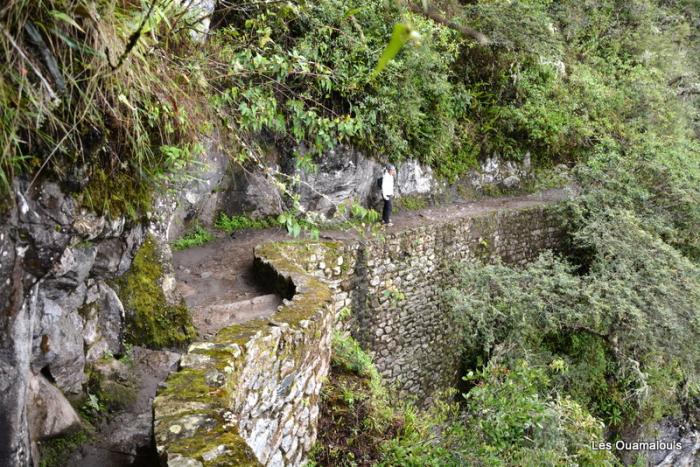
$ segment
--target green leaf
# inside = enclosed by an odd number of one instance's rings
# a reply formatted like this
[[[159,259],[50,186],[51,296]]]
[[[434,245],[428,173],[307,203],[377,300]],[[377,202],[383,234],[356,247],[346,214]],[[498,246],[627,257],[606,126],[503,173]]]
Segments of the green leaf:
[[[361,11],[363,9],[360,7],[356,7],[358,8],[352,8],[347,11],[344,15],[343,18],[347,18],[351,16],[353,16]]]
[[[77,22],[65,13],[57,10],[52,10],[48,13],[54,18],[64,22],[76,28],[82,32],[85,32],[78,24]]]
[[[409,40],[411,31],[409,27],[402,23],[397,23],[394,27],[390,41],[381,56],[375,68],[371,73],[370,78],[376,77],[397,54],[406,43]]]

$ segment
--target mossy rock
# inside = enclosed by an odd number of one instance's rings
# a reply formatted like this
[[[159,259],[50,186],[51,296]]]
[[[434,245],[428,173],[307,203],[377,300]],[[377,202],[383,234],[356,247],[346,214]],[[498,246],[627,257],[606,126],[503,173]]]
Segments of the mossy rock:
[[[167,347],[179,347],[191,341],[196,335],[189,310],[183,303],[174,306],[168,302],[161,287],[163,275],[163,268],[157,253],[155,240],[148,236],[134,258],[131,269],[118,280],[119,296],[125,308],[126,318],[125,340],[129,343],[157,349]]]
[[[133,220],[137,219],[147,211],[153,203],[153,193],[154,189],[153,182],[146,179],[141,179],[128,173],[120,171],[108,174],[104,170],[96,168],[93,173],[88,184],[80,195],[81,204],[91,210],[103,215],[108,215],[114,218],[126,216]]]
[[[429,204],[429,200],[426,196],[416,195],[405,195],[397,198],[394,206],[397,212],[412,211],[419,210],[427,208]]]
[[[101,391],[98,393],[98,397],[105,405],[108,410],[113,412],[123,410],[125,409],[135,402],[137,395],[137,389],[131,384],[108,380],[101,383]]]
[[[80,446],[89,442],[91,435],[85,429],[69,435],[62,436],[39,442],[38,444],[40,455],[39,467],[62,467],[66,465],[71,454]]]

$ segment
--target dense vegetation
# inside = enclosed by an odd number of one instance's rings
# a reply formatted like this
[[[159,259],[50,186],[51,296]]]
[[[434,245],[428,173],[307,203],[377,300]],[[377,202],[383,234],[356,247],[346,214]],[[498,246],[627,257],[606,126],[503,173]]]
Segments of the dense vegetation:
[[[472,370],[461,416],[441,414],[439,419],[394,427],[391,415],[381,419],[397,436],[380,442],[375,461],[398,465],[603,463],[615,461],[584,447],[602,436],[603,422],[611,435],[671,415],[692,417],[698,406],[700,366],[700,129],[700,1],[696,0],[496,0],[423,2],[371,0],[228,3],[214,15],[212,32],[204,43],[192,35],[193,17],[176,2],[57,0],[10,0],[0,7],[0,46],[7,61],[0,74],[0,190],[5,196],[17,175],[57,177],[89,207],[113,214],[143,215],[157,186],[172,181],[198,152],[197,135],[219,128],[233,157],[242,163],[264,160],[269,143],[285,149],[299,166],[307,166],[338,142],[348,142],[379,158],[397,161],[411,157],[432,165],[441,176],[454,181],[491,153],[518,161],[530,152],[539,172],[566,163],[581,189],[582,195],[565,209],[572,237],[567,257],[547,255],[523,271],[497,265],[461,270],[462,286],[448,294],[456,318],[465,324],[465,357]],[[379,74],[374,70],[398,23],[407,43]],[[459,31],[462,25],[481,31],[489,39],[480,43]],[[437,15],[450,21],[429,19],[424,3]],[[425,422],[423,429],[404,429]],[[163,345],[179,337],[165,336]]]
[[[305,147],[304,155],[293,155],[300,166],[339,142],[351,142],[373,156],[393,160],[413,157],[434,166],[440,175],[455,179],[474,166],[479,158],[496,153],[516,161],[530,151],[540,168],[585,160],[600,147],[626,155],[635,146],[664,146],[668,138],[680,150],[688,151],[688,123],[698,115],[685,113],[676,93],[692,99],[697,56],[691,53],[696,44],[697,2],[693,0],[616,2],[612,0],[578,2],[524,1],[471,2],[466,5],[427,2],[458,24],[468,24],[488,35],[488,45],[479,44],[453,28],[431,20],[407,3],[378,0],[229,4],[214,16],[212,33],[204,44],[196,33],[195,12],[183,9],[179,2],[9,1],[0,11],[0,43],[7,61],[0,80],[2,168],[0,187],[6,194],[11,179],[18,174],[58,176],[93,209],[134,217],[147,209],[153,188],[180,176],[183,165],[200,151],[196,135],[219,128],[229,141],[224,146],[240,161],[265,159],[265,146],[271,141],[292,153]],[[378,74],[372,72],[397,22],[415,33],[397,56]]]
[[[435,402],[428,411],[419,410],[411,402],[396,400],[384,386],[371,360],[352,338],[336,334],[333,340],[331,375],[323,390],[318,442],[312,453],[312,465],[352,466],[356,465],[425,466],[501,465],[505,462],[517,465],[616,465],[616,460],[610,452],[592,450],[592,443],[603,439],[603,425],[574,400],[554,393],[541,393],[551,383],[547,369],[531,367],[523,361],[518,362],[511,371],[503,367],[492,367],[469,379],[479,379],[479,385],[469,392],[468,400],[473,412],[465,413],[457,403],[450,402],[451,392],[435,396]]]

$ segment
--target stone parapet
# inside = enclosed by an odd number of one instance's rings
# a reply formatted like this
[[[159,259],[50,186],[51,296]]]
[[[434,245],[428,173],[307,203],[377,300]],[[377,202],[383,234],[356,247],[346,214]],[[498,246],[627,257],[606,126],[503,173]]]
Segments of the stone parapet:
[[[231,326],[220,331],[212,341],[193,343],[182,359],[180,370],[170,376],[154,402],[154,429],[157,448],[164,464],[169,466],[300,465],[315,442],[321,384],[329,369],[331,338],[335,320],[332,291],[327,284],[307,273],[302,265],[309,256],[321,258],[320,262],[339,247],[330,242],[307,245],[292,242],[263,244],[256,248],[255,257],[256,272],[262,280],[270,281],[286,300],[271,320],[258,320]]]
[[[522,265],[534,259],[544,250],[555,249],[560,245],[563,234],[562,224],[551,204],[532,207],[492,211],[450,219],[388,234],[381,238],[363,242],[358,251],[352,293],[351,319],[344,325],[371,355],[385,382],[402,392],[417,396],[419,400],[429,399],[434,392],[456,386],[460,371],[462,333],[444,303],[444,292],[456,284],[458,280],[454,267],[461,263],[499,261],[509,264]]]

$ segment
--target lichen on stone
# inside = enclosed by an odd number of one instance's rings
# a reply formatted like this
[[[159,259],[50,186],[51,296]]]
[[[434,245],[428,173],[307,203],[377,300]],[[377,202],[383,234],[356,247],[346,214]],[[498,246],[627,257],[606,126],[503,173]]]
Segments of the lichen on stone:
[[[192,344],[182,362],[180,371],[170,376],[156,398],[154,432],[159,451],[169,459],[188,459],[206,466],[219,465],[256,465],[258,461],[277,465],[282,461],[295,465],[302,461],[315,439],[320,387],[329,367],[331,334],[334,320],[333,294],[326,283],[305,271],[307,256],[312,253],[325,261],[326,248],[321,244],[285,243],[260,245],[256,250],[256,267],[269,281],[288,293],[286,303],[269,319],[255,320],[221,329],[212,341]]]

